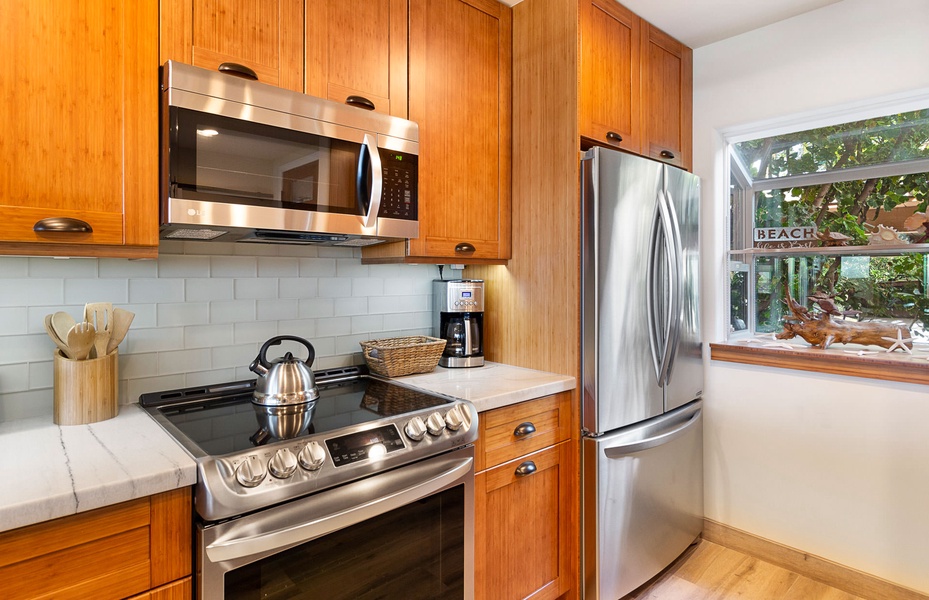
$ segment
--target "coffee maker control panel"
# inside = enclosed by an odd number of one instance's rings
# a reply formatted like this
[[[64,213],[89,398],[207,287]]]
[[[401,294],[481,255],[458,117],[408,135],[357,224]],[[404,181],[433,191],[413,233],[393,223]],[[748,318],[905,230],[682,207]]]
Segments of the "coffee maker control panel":
[[[483,280],[455,280],[437,282],[435,289],[435,300],[436,310],[440,312],[484,312]]]

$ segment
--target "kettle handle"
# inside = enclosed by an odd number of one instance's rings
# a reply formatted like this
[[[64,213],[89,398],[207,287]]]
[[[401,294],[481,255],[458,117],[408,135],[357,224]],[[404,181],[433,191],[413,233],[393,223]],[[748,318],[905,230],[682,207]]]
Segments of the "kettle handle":
[[[279,345],[283,341],[293,341],[301,344],[307,348],[308,352],[308,358],[304,361],[307,366],[311,366],[315,358],[315,350],[310,342],[302,338],[295,336],[285,335],[274,337],[266,341],[262,346],[256,358],[251,364],[249,368],[260,375],[264,374],[258,370],[258,365],[262,366],[265,374],[271,368],[271,364],[267,359],[266,355],[268,348],[275,345]]]

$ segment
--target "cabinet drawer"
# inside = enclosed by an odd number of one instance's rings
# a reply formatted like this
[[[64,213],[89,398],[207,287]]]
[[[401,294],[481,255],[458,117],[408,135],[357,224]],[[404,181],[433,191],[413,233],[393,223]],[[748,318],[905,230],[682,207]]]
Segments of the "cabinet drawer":
[[[6,532],[0,534],[0,594],[5,598],[122,598],[190,574],[190,490],[185,488]]]
[[[492,467],[570,438],[570,392],[555,395],[481,413],[479,437],[476,447],[476,466],[478,471]]]

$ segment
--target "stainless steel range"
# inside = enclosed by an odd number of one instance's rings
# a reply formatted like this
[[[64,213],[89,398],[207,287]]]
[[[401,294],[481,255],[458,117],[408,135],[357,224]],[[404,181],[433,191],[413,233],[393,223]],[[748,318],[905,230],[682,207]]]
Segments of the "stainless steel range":
[[[310,426],[291,439],[275,439],[259,419],[254,408],[255,380],[141,395],[140,404],[191,453],[198,465],[198,480],[195,491],[198,598],[473,598],[473,443],[477,437],[477,412],[471,403],[431,394],[372,377],[361,367],[314,372],[318,393]]]

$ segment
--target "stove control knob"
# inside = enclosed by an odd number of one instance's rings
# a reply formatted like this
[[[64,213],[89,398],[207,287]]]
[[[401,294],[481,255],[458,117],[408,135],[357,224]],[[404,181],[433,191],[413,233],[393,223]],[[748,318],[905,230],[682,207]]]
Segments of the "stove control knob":
[[[419,441],[424,438],[426,431],[426,426],[421,417],[415,416],[408,422],[404,428],[406,434],[412,441]]]
[[[446,422],[444,417],[438,412],[434,412],[426,419],[426,426],[430,434],[434,436],[439,436],[445,430]]]
[[[241,463],[235,468],[235,475],[236,479],[242,486],[251,488],[259,485],[264,480],[267,473],[264,463],[255,455],[250,455]]]
[[[462,414],[461,405],[454,405],[445,415],[445,423],[447,428],[451,431],[458,431],[463,425],[465,420]]]
[[[299,454],[298,459],[302,467],[306,470],[313,471],[317,470],[325,463],[326,455],[324,450],[320,444],[315,441],[311,441],[303,448]]]
[[[294,473],[297,467],[297,460],[295,455],[290,449],[284,448],[277,451],[270,461],[268,467],[272,476],[279,479],[285,479],[291,477]]]

